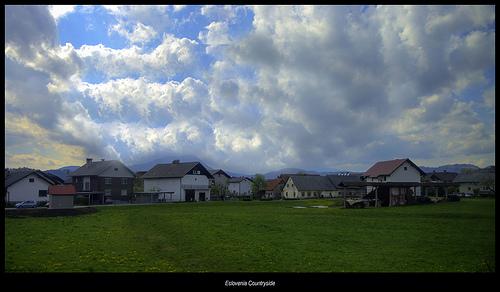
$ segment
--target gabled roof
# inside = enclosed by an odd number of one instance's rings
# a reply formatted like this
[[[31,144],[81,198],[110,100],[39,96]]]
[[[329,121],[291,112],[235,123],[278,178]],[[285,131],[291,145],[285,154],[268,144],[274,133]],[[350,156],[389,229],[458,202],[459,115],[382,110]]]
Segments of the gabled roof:
[[[494,173],[482,172],[474,172],[472,173],[461,173],[456,176],[453,182],[460,183],[477,183],[486,180],[495,180],[495,175]]]
[[[85,164],[73,172],[70,173],[69,176],[97,176],[104,172],[108,169],[114,167],[123,167],[128,170],[131,174],[135,176],[135,173],[120,161],[116,160],[108,160],[104,161],[96,161],[89,163]]]
[[[239,183],[244,180],[248,180],[248,181],[252,182],[252,179],[245,177],[233,177],[228,179],[228,183]]]
[[[455,179],[458,174],[459,173],[451,172],[434,172],[430,173],[427,173],[424,178],[423,180],[428,181],[436,180],[444,182],[451,182]]]
[[[267,191],[273,191],[278,185],[283,184],[283,180],[281,178],[277,178],[272,180],[267,180],[264,189]]]
[[[44,175],[52,180],[56,183],[58,184],[62,184],[64,181],[64,179],[63,179],[58,176],[47,172],[43,172]]]
[[[22,171],[14,172],[10,173],[6,178],[5,176],[5,188],[9,187],[10,186],[28,176],[32,174],[34,174],[38,176],[46,181],[51,184],[55,184],[57,183],[48,177],[42,172],[38,170],[28,170],[26,171]]]
[[[383,175],[389,176],[390,175],[399,167],[405,162],[409,163],[420,172],[421,176],[426,174],[415,164],[410,160],[410,159],[407,158],[403,159],[397,159],[385,161],[380,161],[376,163],[366,171],[363,175],[363,176],[368,177],[377,177]]]
[[[221,169],[213,169],[215,170],[211,170],[210,173],[212,176],[216,174],[220,174],[224,175],[228,178],[231,178],[231,176],[229,175]]]
[[[51,185],[53,186],[49,186],[48,191],[49,195],[72,195],[76,194],[76,187],[75,189],[74,185]]]
[[[182,163],[178,162],[180,163],[159,164],[156,165],[150,170],[141,177],[145,179],[150,178],[179,178],[183,177],[195,167],[200,167],[202,174],[206,175],[207,177],[212,178],[212,176],[208,170],[199,162],[186,162]]]
[[[327,177],[331,182],[334,186],[338,187],[342,182],[360,182],[362,181],[361,176],[362,178],[361,174],[351,174],[347,175],[327,175]]]
[[[291,175],[289,179],[291,179],[299,191],[320,191],[324,190],[327,191],[331,190],[335,190],[337,188],[332,183],[326,176],[306,175]]]

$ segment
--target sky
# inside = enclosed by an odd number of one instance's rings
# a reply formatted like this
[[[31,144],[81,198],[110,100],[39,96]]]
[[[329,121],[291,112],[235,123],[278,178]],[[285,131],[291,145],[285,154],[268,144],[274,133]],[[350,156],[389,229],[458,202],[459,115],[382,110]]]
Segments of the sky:
[[[130,166],[164,157],[194,155],[211,167],[246,173],[260,173],[290,167],[312,170],[340,169],[365,172],[376,161],[408,157],[420,166],[435,166],[457,163],[471,163],[481,167],[495,164],[495,6],[203,6],[177,5],[155,6],[61,6],[5,6],[5,166],[53,169],[69,165],[82,165],[87,157],[117,159]]]

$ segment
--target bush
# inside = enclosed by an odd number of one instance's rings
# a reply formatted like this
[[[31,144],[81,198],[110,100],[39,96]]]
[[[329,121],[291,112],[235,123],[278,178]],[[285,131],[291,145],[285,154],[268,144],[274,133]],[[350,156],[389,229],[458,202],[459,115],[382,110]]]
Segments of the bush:
[[[81,205],[85,206],[88,205],[89,201],[88,203],[88,198],[84,198],[80,197],[78,198],[74,198],[74,205],[78,205],[83,206]]]
[[[420,196],[416,198],[416,203],[419,204],[431,204],[432,202],[432,201],[429,197],[425,196]]]
[[[447,199],[449,202],[453,202],[460,201],[460,197],[457,195],[448,195]]]

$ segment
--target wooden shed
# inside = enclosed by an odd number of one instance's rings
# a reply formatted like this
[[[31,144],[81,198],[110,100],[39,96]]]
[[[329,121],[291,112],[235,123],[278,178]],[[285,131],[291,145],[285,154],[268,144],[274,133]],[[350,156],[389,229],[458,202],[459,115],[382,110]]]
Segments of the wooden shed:
[[[76,188],[72,185],[53,185],[49,187],[48,191],[49,195],[49,209],[62,209],[73,208],[74,204],[74,197],[76,193]]]

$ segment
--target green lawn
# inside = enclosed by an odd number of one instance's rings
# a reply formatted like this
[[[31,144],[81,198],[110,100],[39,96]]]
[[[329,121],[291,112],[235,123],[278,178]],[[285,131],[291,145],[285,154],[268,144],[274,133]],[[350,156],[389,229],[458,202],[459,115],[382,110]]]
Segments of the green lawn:
[[[296,209],[290,206],[333,205],[332,200],[179,203],[143,206],[100,207],[97,213],[73,217],[29,218],[5,218],[5,271],[133,271],[220,272],[336,272],[347,271],[362,272],[481,271],[495,271],[495,201],[491,199],[470,199],[455,202],[426,205],[371,209],[316,208]]]

